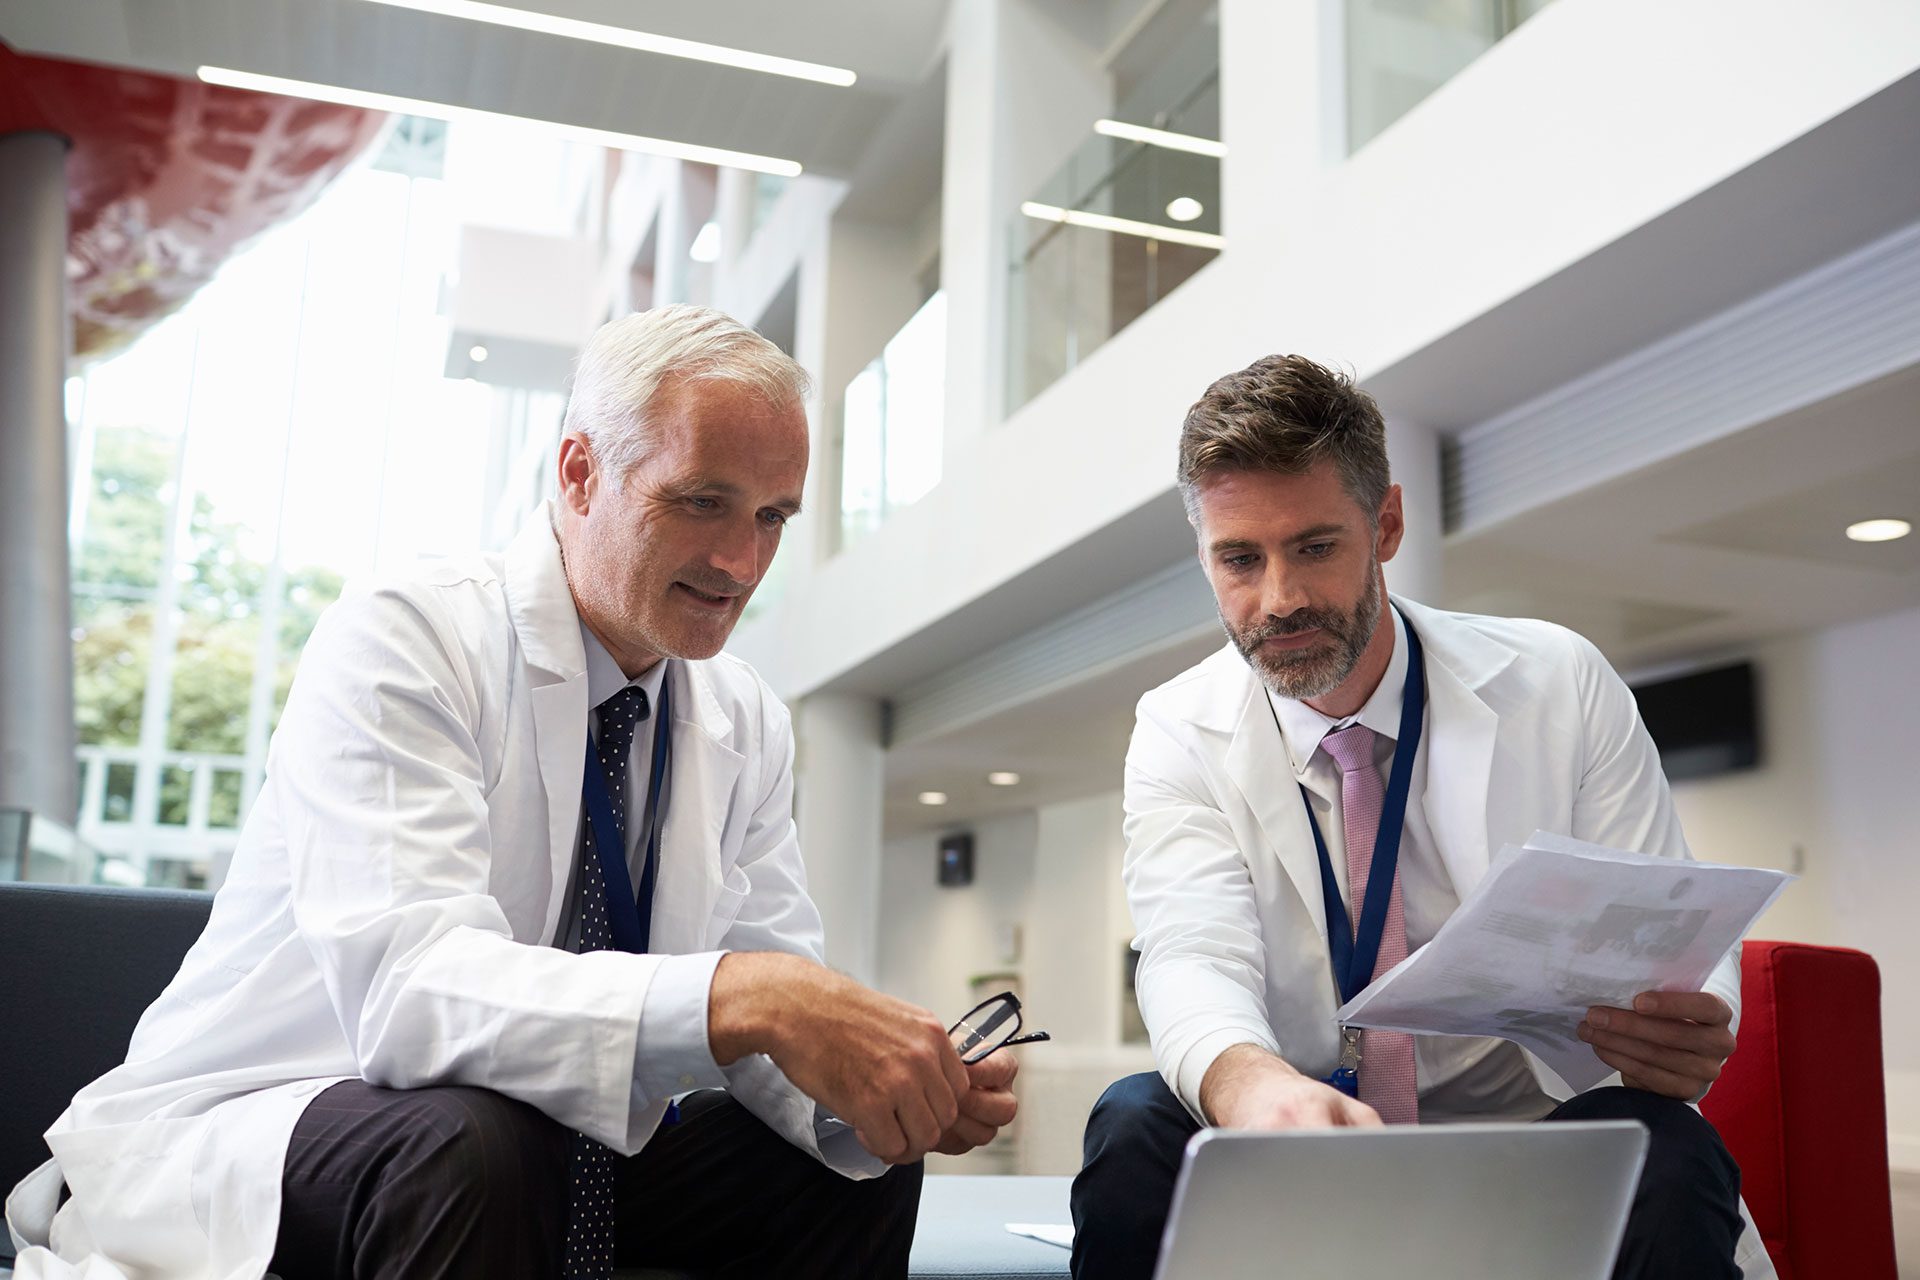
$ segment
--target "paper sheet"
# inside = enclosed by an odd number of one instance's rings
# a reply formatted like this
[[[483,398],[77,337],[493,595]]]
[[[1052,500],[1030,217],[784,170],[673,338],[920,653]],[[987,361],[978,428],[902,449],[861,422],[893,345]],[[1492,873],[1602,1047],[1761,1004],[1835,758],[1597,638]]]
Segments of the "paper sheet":
[[[1633,996],[1645,990],[1697,991],[1715,966],[1794,877],[1783,872],[1653,857],[1537,832],[1522,846],[1504,846],[1483,880],[1428,943],[1367,987],[1335,1015],[1344,1024],[1393,1031],[1503,1037],[1533,1052],[1577,1091],[1590,1088],[1612,1072],[1575,1033],[1590,1005],[1629,1007]]]
[[[1007,1223],[1006,1230],[1010,1233],[1039,1240],[1046,1243],[1070,1249],[1074,1238],[1074,1229],[1071,1225]]]

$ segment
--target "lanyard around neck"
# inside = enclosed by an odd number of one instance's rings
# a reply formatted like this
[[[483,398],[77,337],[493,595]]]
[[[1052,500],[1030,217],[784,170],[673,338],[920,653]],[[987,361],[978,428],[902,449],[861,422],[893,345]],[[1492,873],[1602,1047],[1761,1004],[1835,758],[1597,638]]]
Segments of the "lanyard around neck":
[[[1371,981],[1389,908],[1411,782],[1412,769],[1424,722],[1425,688],[1422,646],[1410,622],[1404,626],[1409,657],[1403,692],[1399,731],[1357,927],[1351,924],[1333,869],[1326,844],[1304,785],[1300,790],[1318,854],[1331,964],[1342,1002],[1349,1001]]]
[[[653,710],[653,745],[645,812],[647,826],[646,851],[639,892],[636,898],[627,865],[625,844],[615,820],[600,763],[594,735],[590,731],[586,745],[583,795],[603,876],[610,929],[616,949],[641,954],[649,949],[651,906],[657,874],[659,840],[663,816],[662,799],[670,749],[669,691],[672,672],[663,672],[660,693]]]

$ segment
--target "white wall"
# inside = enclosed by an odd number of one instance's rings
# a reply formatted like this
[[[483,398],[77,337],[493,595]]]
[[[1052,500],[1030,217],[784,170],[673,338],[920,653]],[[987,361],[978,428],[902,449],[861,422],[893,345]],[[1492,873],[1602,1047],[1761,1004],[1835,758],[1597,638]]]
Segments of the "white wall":
[[[1117,791],[1043,808],[1038,812],[1038,843],[1029,931],[1028,1003],[1035,1019],[1056,1038],[1026,1053],[1023,1065],[1024,1103],[1029,1112],[1019,1154],[1020,1171],[1035,1174],[1072,1174],[1079,1170],[1086,1117],[1105,1086],[1125,1074],[1154,1069],[1149,1047],[1120,1045],[1123,963],[1133,932],[1121,877],[1123,852],[1121,794]]]
[[[968,981],[977,974],[1014,970],[1030,1024],[1055,1036],[1053,1042],[1022,1050],[1022,1116],[1009,1140],[963,1160],[932,1158],[931,1171],[1071,1174],[1079,1168],[1081,1135],[1090,1105],[1113,1078],[1153,1067],[1146,1047],[1119,1047],[1122,953],[1132,933],[1120,880],[1120,795],[1111,793],[975,823],[975,881],[966,888],[940,888],[935,881],[937,834],[895,838],[884,845],[880,886],[879,989],[955,1019],[974,998]],[[1010,925],[1020,930],[1020,954],[1011,962],[1002,947]]]
[[[1803,878],[1785,892],[1753,935],[1859,948],[1873,955],[1880,966],[1891,1152],[1895,1167],[1920,1170],[1920,1018],[1912,994],[1920,979],[1920,724],[1920,679],[1913,666],[1920,649],[1920,609],[1767,643],[1754,653],[1760,692],[1763,763],[1757,770],[1675,785],[1674,793],[1691,846],[1701,857],[1802,871]]]
[[[974,837],[974,884],[944,889],[936,882],[938,835],[926,834],[888,840],[883,847],[880,875],[879,989],[932,1010],[951,1022],[971,1007],[969,980],[973,975],[1023,967],[1004,959],[996,931],[1007,925],[1024,923],[1031,899],[1037,831],[1036,814],[1027,812],[988,819],[968,826]]]

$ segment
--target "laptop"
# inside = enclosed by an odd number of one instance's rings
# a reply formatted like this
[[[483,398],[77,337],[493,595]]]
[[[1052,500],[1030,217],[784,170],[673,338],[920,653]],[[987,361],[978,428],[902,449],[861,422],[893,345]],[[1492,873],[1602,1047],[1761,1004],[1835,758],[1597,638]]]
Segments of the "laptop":
[[[1634,1120],[1532,1124],[1465,1124],[1269,1133],[1205,1130],[1189,1141],[1161,1249],[1156,1280],[1415,1277],[1430,1280],[1608,1280],[1647,1148],[1646,1129]]]

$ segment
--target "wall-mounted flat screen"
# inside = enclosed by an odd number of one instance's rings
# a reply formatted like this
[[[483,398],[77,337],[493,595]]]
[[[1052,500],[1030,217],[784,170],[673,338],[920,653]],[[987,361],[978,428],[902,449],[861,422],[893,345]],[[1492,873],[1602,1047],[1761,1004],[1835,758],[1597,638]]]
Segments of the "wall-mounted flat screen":
[[[1634,686],[1633,691],[1642,717],[1660,753],[1663,768],[1669,780],[1700,778],[1757,766],[1760,757],[1756,681],[1752,664],[1744,662]]]

